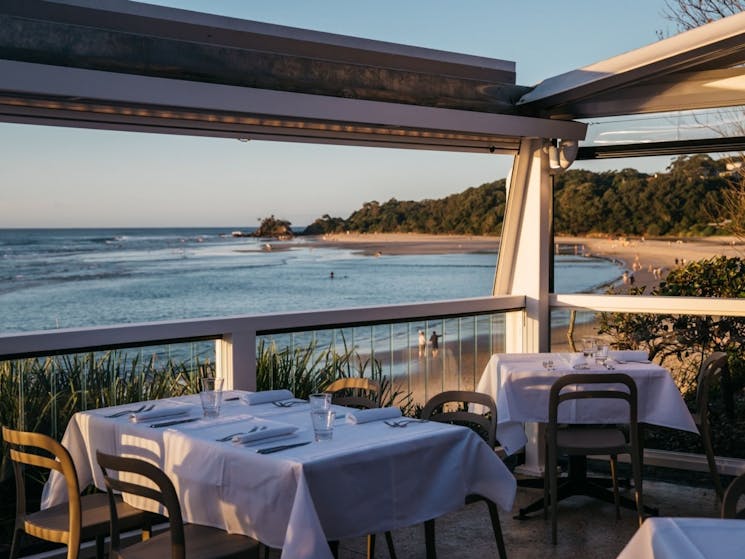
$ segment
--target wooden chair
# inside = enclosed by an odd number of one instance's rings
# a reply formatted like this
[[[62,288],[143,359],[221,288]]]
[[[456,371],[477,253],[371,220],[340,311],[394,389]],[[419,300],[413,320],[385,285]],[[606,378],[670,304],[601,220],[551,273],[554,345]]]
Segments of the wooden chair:
[[[557,543],[558,488],[558,453],[563,453],[570,456],[611,455],[611,471],[617,519],[620,515],[617,475],[617,454],[630,454],[635,488],[635,494],[639,523],[643,521],[642,486],[642,458],[637,417],[637,386],[630,376],[620,373],[589,373],[585,374],[571,374],[560,377],[552,386],[549,397],[549,418],[546,434],[546,457],[544,491],[544,517],[549,503],[551,510],[552,532],[552,544]],[[628,404],[629,414],[628,426],[629,436],[619,427],[610,428],[599,426],[577,425],[560,425],[558,419],[559,406],[570,401],[584,399],[622,400]],[[623,384],[626,389],[615,387],[596,388],[591,385]],[[590,389],[576,389],[590,385]],[[575,390],[563,391],[570,387]]]
[[[378,399],[380,391],[379,384],[367,378],[355,377],[339,378],[327,386],[324,391],[332,394],[332,402],[335,404],[350,407],[367,409],[380,407]]]
[[[745,474],[741,474],[731,482],[724,494],[721,510],[721,518],[740,519],[745,519],[745,508],[738,510],[737,507],[739,499],[745,494]]]
[[[727,365],[727,354],[723,352],[714,352],[701,363],[697,380],[696,401],[696,409],[692,415],[702,437],[702,442],[715,488],[718,500],[723,501],[723,489],[717,467],[713,448],[711,427],[709,413],[709,394],[714,382],[720,379]]]
[[[463,425],[473,429],[480,433],[487,443],[496,451],[497,407],[492,397],[486,394],[468,391],[446,391],[431,398],[425,405],[421,414],[421,418],[439,422]],[[466,497],[466,504],[484,501],[488,507],[497,548],[501,559],[507,558],[497,506],[495,503],[483,496],[474,494]],[[425,537],[426,555],[428,559],[436,558],[435,541],[435,519],[425,521]],[[486,415],[470,412],[463,408],[470,404],[478,404],[489,410]],[[457,404],[458,410],[447,410],[443,407],[447,404]]]
[[[96,455],[98,463],[103,472],[108,493],[111,513],[111,546],[110,559],[164,559],[170,557],[171,559],[254,558],[259,559],[259,541],[243,535],[231,534],[217,528],[193,524],[183,524],[180,505],[173,484],[162,470],[140,459],[114,456],[97,451]],[[164,506],[167,512],[170,529],[151,538],[122,548],[120,537],[121,530],[120,519],[117,513],[115,492],[123,492],[150,499]],[[142,476],[153,483],[146,485],[133,481],[124,481],[112,476],[112,472],[125,472]]]
[[[104,539],[109,534],[110,518],[108,498],[104,492],[81,496],[76,470],[69,452],[58,442],[44,434],[13,430],[2,426],[3,438],[9,446],[16,484],[16,517],[10,555],[10,559],[15,559],[19,556],[23,535],[27,534],[48,541],[67,545],[67,559],[77,559],[81,542],[96,539],[97,558],[101,559],[104,555]],[[68,494],[68,502],[35,512],[28,512],[23,471],[26,465],[57,471],[64,476]],[[112,501],[123,528],[128,530],[144,527],[148,522],[149,515],[124,503],[121,498]]]
[[[378,397],[380,393],[379,384],[369,379],[360,377],[349,377],[338,379],[327,386],[323,392],[332,393],[332,403],[338,405],[361,409],[370,409],[379,407]],[[367,559],[374,558],[376,538],[375,534],[369,534],[367,542]],[[387,531],[385,536],[390,558],[396,559],[396,555],[391,532]],[[338,542],[330,542],[334,556],[338,557]]]

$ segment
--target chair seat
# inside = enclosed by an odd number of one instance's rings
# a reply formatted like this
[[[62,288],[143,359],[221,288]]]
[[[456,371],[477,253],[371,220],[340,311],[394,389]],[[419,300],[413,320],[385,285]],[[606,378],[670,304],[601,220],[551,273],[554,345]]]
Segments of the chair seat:
[[[589,454],[595,452],[605,454],[613,454],[621,452],[627,452],[627,445],[625,434],[620,429],[592,428],[570,428],[557,431],[557,447],[561,449],[568,454]]]
[[[108,495],[104,493],[96,493],[88,495],[81,496],[81,536],[83,540],[90,539],[101,533],[108,533],[110,518]],[[51,531],[66,532],[69,528],[68,503],[62,504],[38,511],[27,515],[24,528],[28,534],[36,535],[43,531],[47,534]],[[119,515],[121,527],[126,530],[142,527],[146,515],[148,514],[123,502],[121,498],[117,498],[117,511]]]
[[[207,526],[192,524],[186,524],[184,528],[186,559],[228,558],[235,557],[247,558],[259,556],[259,542],[247,536],[236,534],[229,534],[219,529]],[[125,559],[170,559],[172,551],[172,544],[170,531],[165,531],[145,541],[138,542],[120,550],[118,557]]]

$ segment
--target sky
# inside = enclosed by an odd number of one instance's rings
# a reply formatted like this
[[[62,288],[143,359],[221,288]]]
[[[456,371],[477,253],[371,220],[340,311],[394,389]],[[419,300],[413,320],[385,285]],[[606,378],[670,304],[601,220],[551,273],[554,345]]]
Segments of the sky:
[[[513,158],[506,156],[255,141],[88,130],[0,123],[0,227],[62,227],[251,226],[270,214],[291,221],[296,230],[325,214],[345,218],[368,201],[436,199],[507,176]],[[374,2],[351,2],[347,0],[177,0],[152,3],[283,25],[507,60],[516,62],[518,85],[533,85],[546,78],[656,42],[658,29],[669,36],[676,28],[663,17],[664,0],[571,0],[561,3],[544,0],[378,0]],[[635,167],[647,172],[664,170],[670,159],[658,158],[575,164],[574,168],[599,170]]]

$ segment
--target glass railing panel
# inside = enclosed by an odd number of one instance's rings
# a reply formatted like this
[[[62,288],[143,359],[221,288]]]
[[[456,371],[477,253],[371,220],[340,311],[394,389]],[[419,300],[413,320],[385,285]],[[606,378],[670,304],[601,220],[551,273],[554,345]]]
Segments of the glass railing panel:
[[[260,389],[282,387],[291,389],[297,395],[303,396],[309,389],[309,384],[317,383],[314,390],[341,376],[364,376],[382,383],[394,398],[396,404],[410,400],[412,405],[421,405],[431,396],[445,390],[473,390],[492,353],[503,350],[505,343],[505,326],[504,313],[399,322],[299,332],[261,335],[257,337],[257,384]]]

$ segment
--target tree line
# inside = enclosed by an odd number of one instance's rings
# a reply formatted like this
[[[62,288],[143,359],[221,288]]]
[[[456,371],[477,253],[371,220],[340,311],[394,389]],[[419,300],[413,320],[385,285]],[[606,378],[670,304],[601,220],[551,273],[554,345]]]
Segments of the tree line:
[[[570,170],[554,178],[554,227],[556,233],[569,235],[614,234],[657,236],[664,235],[709,235],[726,232],[727,215],[724,192],[733,189],[733,182],[740,181],[739,174],[728,172],[726,160],[714,160],[709,155],[678,156],[663,173],[648,174],[629,168],[618,171],[594,172],[586,170]],[[303,233],[311,235],[346,232],[375,233],[410,233],[488,235],[500,235],[506,200],[505,180],[501,179],[439,199],[427,199],[419,201],[401,201],[393,198],[382,204],[376,201],[367,202],[346,219],[325,215],[315,220]]]

